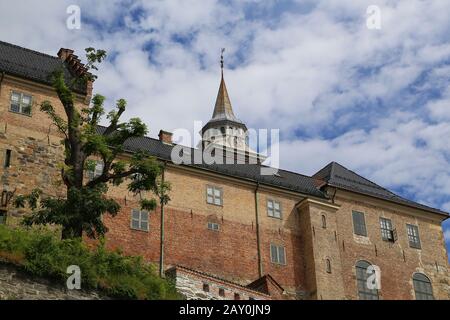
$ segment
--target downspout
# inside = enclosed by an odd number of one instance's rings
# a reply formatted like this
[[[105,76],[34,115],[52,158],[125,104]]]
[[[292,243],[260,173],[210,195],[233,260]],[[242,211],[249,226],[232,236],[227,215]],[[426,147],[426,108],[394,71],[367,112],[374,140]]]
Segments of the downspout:
[[[159,271],[160,277],[164,277],[164,236],[165,238],[164,231],[164,219],[165,221],[164,203],[161,196],[160,201],[161,212],[160,231],[160,269]],[[165,174],[166,162],[164,162],[164,165],[162,171],[162,183],[164,183],[165,179]]]
[[[0,84],[0,94],[1,92],[2,84],[5,76],[5,72],[3,72],[1,73]]]
[[[259,224],[259,213],[258,206],[259,208],[258,201],[258,196],[259,182],[257,182],[257,183],[254,194],[255,198],[255,209],[256,229],[257,244],[258,264],[258,268],[259,278],[263,277],[263,269],[261,251],[260,235]]]

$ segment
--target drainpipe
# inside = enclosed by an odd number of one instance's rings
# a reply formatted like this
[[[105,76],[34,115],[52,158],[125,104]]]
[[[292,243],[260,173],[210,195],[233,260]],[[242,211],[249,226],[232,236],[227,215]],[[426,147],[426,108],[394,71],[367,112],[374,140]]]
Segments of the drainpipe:
[[[164,203],[161,198],[160,201],[161,212],[160,233],[160,269],[159,271],[160,277],[164,277],[164,226],[164,222],[165,218],[164,209]],[[165,179],[165,172],[166,162],[164,162],[164,165],[162,171],[162,183],[164,183]]]
[[[0,82],[0,92],[1,94],[1,89],[3,81],[5,76],[5,72],[3,72],[1,73]]]
[[[260,235],[259,224],[258,197],[259,181],[256,186],[254,194],[255,198],[255,208],[256,230],[257,244],[258,264],[258,270],[260,279],[263,275],[263,269],[261,251]]]

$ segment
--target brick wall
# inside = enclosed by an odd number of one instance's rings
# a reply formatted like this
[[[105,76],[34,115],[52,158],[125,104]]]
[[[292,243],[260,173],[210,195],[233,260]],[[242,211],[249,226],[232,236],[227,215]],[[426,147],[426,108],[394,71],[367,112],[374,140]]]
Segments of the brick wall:
[[[355,264],[360,260],[365,260],[372,264],[379,266],[381,270],[381,284],[380,299],[415,299],[412,277],[415,272],[422,272],[431,279],[435,298],[440,299],[450,299],[450,292],[448,266],[448,260],[440,221],[426,218],[423,213],[411,208],[389,205],[381,201],[377,202],[366,197],[360,197],[343,192],[337,192],[336,203],[341,206],[337,214],[337,225],[339,248],[342,264],[342,270],[345,286],[345,296],[349,299],[357,299]],[[382,241],[379,220],[380,216],[392,219],[393,226],[397,231],[399,240],[394,243]],[[353,235],[352,210],[363,212],[365,216],[368,237],[362,237]],[[405,223],[418,224],[422,249],[415,249],[409,247]]]

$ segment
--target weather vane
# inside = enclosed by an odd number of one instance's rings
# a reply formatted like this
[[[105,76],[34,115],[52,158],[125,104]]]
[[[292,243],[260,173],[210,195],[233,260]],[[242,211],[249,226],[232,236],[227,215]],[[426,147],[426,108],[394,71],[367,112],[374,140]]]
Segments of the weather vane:
[[[223,53],[225,52],[225,48],[222,48],[221,51],[221,67],[222,73],[223,75],[224,62],[224,58]]]

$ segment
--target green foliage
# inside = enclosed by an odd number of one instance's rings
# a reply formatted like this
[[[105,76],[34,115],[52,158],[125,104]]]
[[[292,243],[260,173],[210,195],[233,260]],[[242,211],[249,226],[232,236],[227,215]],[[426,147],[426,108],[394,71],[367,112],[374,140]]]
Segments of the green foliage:
[[[0,256],[3,260],[16,260],[11,262],[19,262],[28,273],[35,276],[50,278],[64,285],[69,275],[66,272],[68,266],[75,265],[81,267],[82,289],[96,289],[111,297],[130,299],[181,299],[173,284],[167,280],[159,278],[152,266],[144,263],[141,257],[125,256],[120,251],[108,251],[103,240],[99,241],[97,247],[91,250],[79,239],[73,239],[59,240],[55,233],[41,229],[32,229],[28,230],[14,229],[0,225]],[[11,259],[12,255],[19,258]]]
[[[119,120],[125,111],[127,103],[124,99],[119,99],[114,109],[107,114],[110,125],[99,133],[99,124],[105,112],[104,105],[105,97],[96,93],[92,99],[89,107],[78,108],[72,88],[85,84],[97,78],[89,71],[98,70],[97,65],[106,58],[106,51],[86,48],[86,57],[85,72],[74,79],[72,83],[68,83],[61,69],[52,75],[54,88],[65,111],[65,117],[61,117],[49,101],[43,101],[40,110],[48,115],[57,129],[64,137],[64,163],[60,165],[62,181],[66,188],[66,198],[53,198],[45,195],[39,190],[35,190],[29,195],[18,195],[13,203],[18,207],[29,207],[33,212],[23,220],[25,225],[42,225],[57,224],[63,227],[63,238],[81,237],[83,232],[93,238],[103,235],[108,231],[101,218],[103,214],[116,215],[120,209],[119,204],[113,199],[107,197],[108,185],[118,186],[128,180],[128,190],[139,196],[145,191],[154,193],[165,203],[169,197],[160,198],[160,187],[157,179],[161,172],[161,166],[154,158],[143,152],[134,154],[127,162],[116,158],[124,152],[124,143],[129,139],[142,137],[147,134],[149,128],[137,117],[125,122]],[[91,180],[86,181],[86,170],[93,171],[96,165],[95,158],[103,161],[103,172]],[[141,203],[143,209],[154,208],[156,201],[144,198]]]

